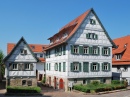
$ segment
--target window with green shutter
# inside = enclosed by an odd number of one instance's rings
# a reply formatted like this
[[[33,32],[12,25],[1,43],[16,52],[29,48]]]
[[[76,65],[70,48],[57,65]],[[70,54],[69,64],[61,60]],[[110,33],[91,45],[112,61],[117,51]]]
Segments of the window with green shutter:
[[[56,70],[54,71],[58,71],[58,63],[55,63],[54,69]]]
[[[48,62],[46,65],[46,70],[48,70]]]
[[[87,39],[92,39],[97,40],[98,39],[98,35],[94,33],[87,33],[86,36]]]
[[[79,53],[82,54],[83,54],[83,46],[79,46]]]
[[[79,54],[79,46],[77,45],[71,45],[71,54]]]
[[[59,71],[61,71],[61,63],[59,63]]]
[[[62,54],[62,47],[57,48],[59,49],[58,55],[61,56]]]
[[[83,54],[89,54],[89,47],[88,46],[84,46],[83,49]]]
[[[63,50],[62,48],[63,52],[63,56],[64,55],[66,54],[66,45],[63,45]]]
[[[110,52],[111,54],[110,49],[109,47],[103,47],[102,50],[102,55],[105,56],[110,56]]]
[[[98,63],[93,62],[95,63],[91,63],[91,70],[92,72],[96,72],[100,71],[100,64]]]
[[[74,70],[74,66],[73,63],[69,64],[71,65],[71,72],[75,71]]]
[[[49,72],[51,69],[51,63],[49,63]]]
[[[83,72],[89,72],[89,63],[87,62],[83,62]]]
[[[63,72],[66,72],[66,62],[63,62]]]
[[[71,71],[73,72],[77,72],[82,71],[81,68],[81,63],[77,62],[73,62],[72,64],[71,62]]]
[[[92,54],[95,55],[100,55],[100,48],[96,46],[93,46],[92,49]]]
[[[106,62],[102,63],[102,71],[110,71],[111,70],[111,66],[110,63]]]

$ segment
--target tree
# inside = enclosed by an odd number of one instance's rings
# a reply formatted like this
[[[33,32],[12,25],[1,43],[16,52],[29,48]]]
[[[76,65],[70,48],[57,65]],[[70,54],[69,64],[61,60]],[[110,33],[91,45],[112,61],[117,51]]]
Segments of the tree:
[[[0,81],[2,81],[2,71],[3,63],[4,55],[2,50],[0,50]]]

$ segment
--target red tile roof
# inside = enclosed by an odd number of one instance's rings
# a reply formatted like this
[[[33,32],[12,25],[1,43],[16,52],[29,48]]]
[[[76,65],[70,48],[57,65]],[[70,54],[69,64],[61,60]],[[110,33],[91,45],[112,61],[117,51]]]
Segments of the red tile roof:
[[[115,65],[124,65],[122,64],[126,65],[124,64],[130,64],[130,48],[129,50],[130,46],[130,35],[126,36],[119,38],[113,40],[114,42],[118,47],[119,48],[113,49],[113,55],[117,54],[122,53],[122,56],[120,60],[116,60],[116,59],[114,56],[112,59],[112,64]]]
[[[36,44],[29,44],[29,46],[33,52],[44,52],[44,48],[45,48],[49,45]],[[8,54],[12,51],[16,44],[14,43],[8,43],[7,46],[7,54]],[[45,59],[44,58],[40,58],[38,59],[42,62],[45,62]]]
[[[53,41],[53,44],[50,44],[46,49],[46,50],[61,44],[67,41],[76,31],[79,27],[81,23],[82,23],[85,18],[89,13],[91,10],[89,10],[79,16],[75,19],[70,22],[60,29],[60,31],[48,39]],[[62,37],[64,33],[67,33],[69,35],[65,38]],[[56,41],[57,37],[59,37],[59,41]]]

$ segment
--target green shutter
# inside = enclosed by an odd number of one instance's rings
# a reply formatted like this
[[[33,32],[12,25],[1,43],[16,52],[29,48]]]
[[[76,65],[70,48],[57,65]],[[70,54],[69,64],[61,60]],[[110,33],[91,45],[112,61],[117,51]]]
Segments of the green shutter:
[[[100,63],[97,63],[98,67],[98,71],[100,71]]]
[[[55,56],[57,56],[56,53],[56,47],[55,50]]]
[[[59,49],[58,55],[61,56],[62,54],[62,48],[61,47],[57,48]]]
[[[66,53],[66,45],[63,45],[63,55],[67,54]]]
[[[104,63],[102,63],[102,71],[104,71]]]
[[[63,72],[67,71],[66,70],[66,62],[63,62]]]
[[[83,72],[89,72],[89,63],[87,62],[83,62]]]
[[[56,72],[56,62],[54,65],[54,69]]]
[[[104,55],[104,46],[102,49],[102,55]]]
[[[110,55],[111,51],[110,53],[110,48],[108,48],[108,53],[109,57]]]
[[[49,70],[50,72],[50,67],[51,67],[49,62]]]
[[[48,70],[48,62],[46,65],[46,70]]]
[[[93,71],[93,63],[91,63],[91,71]]]
[[[92,51],[93,47],[89,47],[89,54],[92,54]]]
[[[108,63],[108,70],[111,71],[111,65],[112,64]]]
[[[87,39],[89,39],[89,33],[87,33],[86,36]]]
[[[98,55],[100,55],[100,47],[98,47]]]
[[[59,71],[61,71],[61,63],[59,63]]]
[[[74,52],[74,47],[75,46],[71,45],[71,54],[75,53]]]
[[[95,39],[98,40],[98,36],[99,35],[95,34]]]
[[[74,70],[74,66],[72,62],[71,64],[71,70],[73,73]]]
[[[79,53],[82,54],[83,54],[83,46],[79,46]]]
[[[81,63],[79,63],[79,71],[81,71]]]

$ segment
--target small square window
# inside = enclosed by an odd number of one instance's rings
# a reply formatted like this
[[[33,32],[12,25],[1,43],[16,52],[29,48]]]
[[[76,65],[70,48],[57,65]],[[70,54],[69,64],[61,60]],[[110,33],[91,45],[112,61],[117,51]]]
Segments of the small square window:
[[[43,54],[40,54],[41,59],[43,56]]]
[[[27,54],[27,50],[21,49],[20,50],[21,55],[26,55]]]
[[[93,19],[90,19],[90,24],[95,25],[96,23],[97,22]]]
[[[26,85],[26,80],[22,80],[22,85]]]

